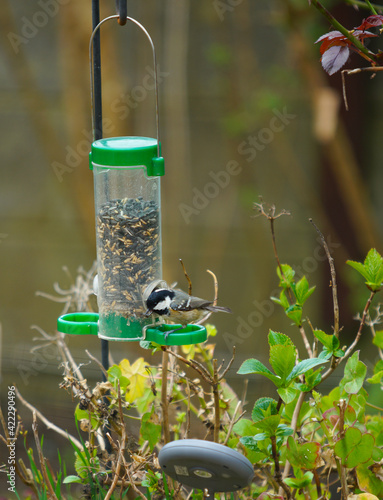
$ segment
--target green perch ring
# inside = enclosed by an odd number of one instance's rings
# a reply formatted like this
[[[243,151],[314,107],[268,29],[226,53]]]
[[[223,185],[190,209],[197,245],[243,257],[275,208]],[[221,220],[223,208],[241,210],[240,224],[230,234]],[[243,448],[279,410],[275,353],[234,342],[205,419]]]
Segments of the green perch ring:
[[[189,324],[185,326],[174,324],[162,324],[160,325],[151,325],[145,328],[145,340],[157,343],[158,344],[166,346],[185,345],[198,344],[207,341],[207,331],[205,327],[201,325]],[[167,337],[165,338],[166,333],[168,333]]]
[[[207,341],[207,331],[205,327],[201,325],[189,324],[182,328],[182,325],[160,324],[156,325],[155,324],[144,327],[144,335],[128,339],[138,341],[144,340],[167,346],[180,345],[188,345],[201,343]],[[99,333],[99,314],[90,312],[77,312],[61,315],[57,321],[57,328],[59,332],[72,335],[96,335],[103,339],[105,337]],[[110,340],[128,340],[127,338],[116,338],[106,337]]]

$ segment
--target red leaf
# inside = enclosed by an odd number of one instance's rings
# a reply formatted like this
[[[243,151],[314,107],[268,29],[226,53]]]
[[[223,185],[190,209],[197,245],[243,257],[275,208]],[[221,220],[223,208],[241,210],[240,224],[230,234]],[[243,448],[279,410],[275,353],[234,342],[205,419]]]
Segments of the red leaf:
[[[353,36],[357,38],[362,41],[365,38],[377,37],[378,35],[368,31],[364,31],[357,29],[353,32],[352,31]]]
[[[383,16],[381,15],[372,15],[363,20],[362,24],[357,28],[355,29],[359,30],[364,31],[369,28],[373,27],[377,27],[383,25]]]
[[[314,43],[322,42],[320,49],[321,54],[324,54],[330,47],[335,46],[348,46],[352,44],[341,32],[337,31],[332,31],[322,36]]]
[[[330,76],[336,72],[341,69],[346,62],[349,56],[350,52],[349,47],[345,46],[334,45],[324,52],[321,59],[322,67]]]

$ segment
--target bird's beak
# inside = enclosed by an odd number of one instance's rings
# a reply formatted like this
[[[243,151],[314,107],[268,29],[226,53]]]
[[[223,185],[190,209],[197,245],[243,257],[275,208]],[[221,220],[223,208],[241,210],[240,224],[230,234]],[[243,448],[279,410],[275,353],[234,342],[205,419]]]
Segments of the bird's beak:
[[[149,317],[152,313],[153,312],[149,309],[147,309],[145,313],[142,315],[145,317]]]

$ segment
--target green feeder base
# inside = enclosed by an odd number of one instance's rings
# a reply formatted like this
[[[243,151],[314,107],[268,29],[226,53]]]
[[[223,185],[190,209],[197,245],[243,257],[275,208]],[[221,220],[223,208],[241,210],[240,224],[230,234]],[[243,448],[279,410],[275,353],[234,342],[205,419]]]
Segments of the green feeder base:
[[[181,325],[173,324],[162,324],[160,325],[147,327],[145,333],[145,340],[157,343],[161,345],[169,346],[176,345],[188,345],[201,343],[207,341],[207,331],[205,327],[201,325],[189,324],[184,327]],[[166,332],[170,332],[167,337],[165,338]]]

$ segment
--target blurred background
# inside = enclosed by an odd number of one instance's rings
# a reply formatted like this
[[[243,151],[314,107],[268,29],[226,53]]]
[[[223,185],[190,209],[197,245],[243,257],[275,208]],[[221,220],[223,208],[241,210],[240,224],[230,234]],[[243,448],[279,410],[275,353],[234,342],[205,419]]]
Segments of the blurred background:
[[[162,180],[163,279],[188,289],[179,261],[182,257],[193,284],[193,294],[207,298],[214,297],[214,286],[207,269],[213,270],[219,280],[219,304],[233,308],[234,315],[215,315],[209,320],[218,327],[216,357],[229,360],[234,344],[238,351],[227,381],[240,393],[243,382],[235,374],[243,360],[253,356],[268,364],[267,332],[270,328],[291,335],[304,356],[300,335],[269,297],[279,293],[269,225],[264,217],[255,218],[254,202],[264,201],[291,212],[274,223],[280,260],[294,266],[299,277],[304,275],[318,289],[308,302],[306,312],[314,326],[330,333],[333,316],[328,264],[310,216],[322,231],[335,258],[339,289],[343,343],[349,345],[358,328],[354,318],[369,294],[344,261],[362,259],[373,245],[381,252],[383,199],[380,141],[383,131],[382,76],[372,79],[366,74],[347,77],[348,112],[344,109],[340,73],[328,78],[321,67],[317,38],[329,30],[329,26],[305,0],[128,0],[128,15],[140,21],[150,32],[157,50],[160,102],[160,133],[167,174]],[[53,347],[34,341],[40,329],[52,334],[65,304],[40,296],[37,291],[62,299],[53,286],[56,282],[63,291],[73,287],[79,269],[90,270],[96,257],[92,174],[87,161],[92,139],[88,47],[92,24],[90,0],[4,0],[1,11],[0,82],[1,179],[0,188],[0,254],[1,392],[5,405],[7,385],[16,383],[22,395],[56,424],[75,433],[73,415],[75,404],[68,394],[58,388],[63,370]],[[104,136],[137,135],[156,137],[151,50],[144,35],[131,23],[123,27],[110,21],[101,30]],[[96,337],[68,339],[71,352],[91,384],[100,379],[100,372],[84,353],[85,348],[100,358],[100,343]],[[109,344],[114,362],[145,356],[153,365],[161,362],[134,343]],[[325,2],[348,28],[359,25],[365,14],[339,1]],[[271,387],[254,377],[249,386],[249,410],[256,397],[270,395]],[[368,355],[371,337],[366,329],[362,358],[370,369],[375,360]],[[115,13],[115,0],[102,0],[101,18]],[[48,454],[64,443],[52,433],[45,445]],[[364,62],[352,56],[347,67],[358,67]],[[337,383],[339,375],[334,375],[323,391]],[[31,414],[20,406],[26,424]]]

